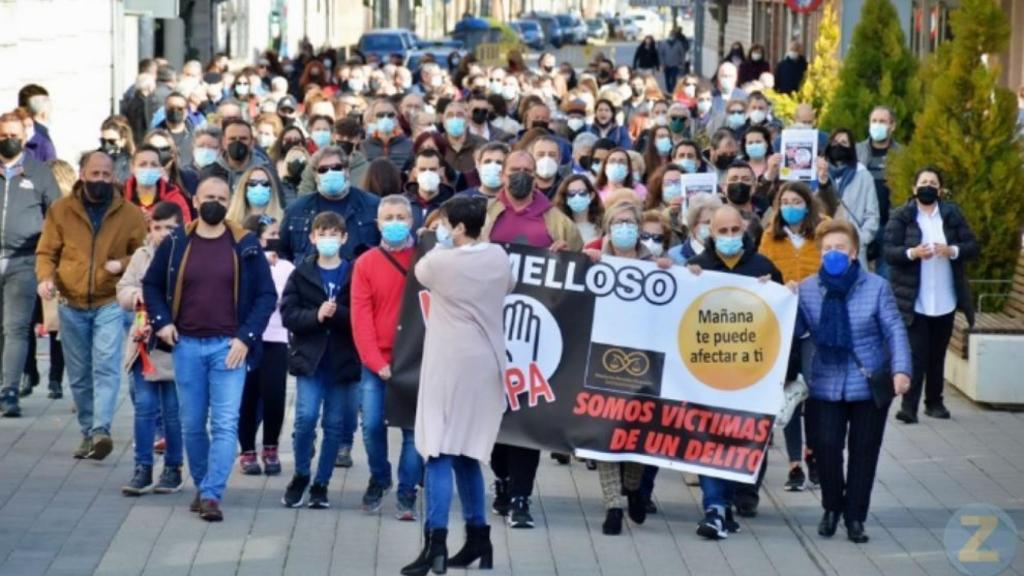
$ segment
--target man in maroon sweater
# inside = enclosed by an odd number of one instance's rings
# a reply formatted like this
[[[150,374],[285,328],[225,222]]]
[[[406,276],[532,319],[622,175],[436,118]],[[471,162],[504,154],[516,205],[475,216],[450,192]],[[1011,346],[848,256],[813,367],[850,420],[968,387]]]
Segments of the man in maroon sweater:
[[[362,362],[361,399],[363,418],[363,435],[371,476],[363,501],[363,511],[374,514],[380,509],[384,493],[392,487],[391,465],[388,459],[387,428],[384,421],[385,407],[385,382],[391,378],[390,362],[406,279],[416,245],[411,231],[413,223],[412,208],[408,197],[396,194],[384,197],[378,207],[377,221],[382,237],[380,246],[365,253],[356,260],[352,279],[351,314],[355,344]],[[421,477],[423,463],[415,448],[413,429],[402,429],[403,439],[398,467],[397,518],[404,521],[415,521],[416,487]]]

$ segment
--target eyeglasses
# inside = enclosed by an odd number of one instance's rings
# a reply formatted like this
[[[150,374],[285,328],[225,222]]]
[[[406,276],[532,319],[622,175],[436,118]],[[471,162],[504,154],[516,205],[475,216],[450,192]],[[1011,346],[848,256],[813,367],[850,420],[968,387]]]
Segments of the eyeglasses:
[[[101,145],[105,145],[114,146],[117,144],[117,139],[106,139],[102,138],[100,139]]]
[[[252,179],[247,182],[247,187],[251,188],[259,186],[270,186],[270,180],[260,180]]]
[[[343,164],[334,164],[330,165],[320,166],[315,170],[320,174],[325,174],[331,171],[341,171],[346,170],[347,166]]]
[[[685,116],[678,116],[674,115],[669,117],[670,121],[681,121],[685,120]]]
[[[643,232],[641,232],[639,236],[640,240],[643,241],[652,240],[657,243],[662,243],[665,237],[664,234],[654,234]]]
[[[387,118],[392,118],[392,119],[396,118],[396,113],[392,112],[379,112],[375,114],[376,119]]]
[[[183,112],[185,108],[175,107],[170,107],[166,108],[166,113],[177,112]]]
[[[578,189],[574,190],[567,190],[567,197],[588,196],[590,192],[586,189]]]

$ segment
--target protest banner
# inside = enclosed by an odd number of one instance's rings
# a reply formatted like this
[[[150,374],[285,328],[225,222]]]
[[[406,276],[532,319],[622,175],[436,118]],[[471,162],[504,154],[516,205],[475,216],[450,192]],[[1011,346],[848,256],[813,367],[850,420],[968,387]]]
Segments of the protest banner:
[[[517,287],[506,299],[504,314],[508,363],[504,381],[507,404],[499,441],[561,452],[604,461],[631,461],[752,483],[756,478],[776,415],[783,403],[783,387],[798,299],[782,285],[740,276],[706,272],[697,277],[681,266],[663,270],[648,262],[611,257],[594,264],[582,255],[506,245]],[[431,295],[409,274],[387,391],[387,417],[391,426],[413,427],[422,346]]]

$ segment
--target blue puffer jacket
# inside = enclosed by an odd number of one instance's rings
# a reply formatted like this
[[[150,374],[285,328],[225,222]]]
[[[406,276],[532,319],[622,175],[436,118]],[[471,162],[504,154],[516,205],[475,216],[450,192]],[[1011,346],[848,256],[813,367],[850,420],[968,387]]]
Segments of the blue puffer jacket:
[[[877,275],[862,270],[848,297],[847,303],[855,352],[867,371],[874,373],[888,363],[892,374],[912,375],[912,362],[908,337],[892,291],[887,281]],[[869,400],[873,397],[867,380],[861,373],[852,357],[843,365],[834,366],[823,362],[819,356],[815,355],[808,384],[811,398],[830,401],[858,401]],[[795,334],[800,337],[810,331],[812,341],[820,322],[825,290],[816,274],[803,281],[799,287],[799,309]]]
[[[262,337],[271,316],[277,307],[277,294],[268,262],[256,236],[232,221],[225,221],[234,242],[237,275],[235,279],[236,315],[238,326],[236,337],[248,346],[247,365],[250,370],[259,365],[262,349]],[[180,309],[182,284],[178,279],[185,266],[191,240],[197,221],[184,228],[178,228],[159,245],[143,280],[143,295],[154,333],[176,320]]]

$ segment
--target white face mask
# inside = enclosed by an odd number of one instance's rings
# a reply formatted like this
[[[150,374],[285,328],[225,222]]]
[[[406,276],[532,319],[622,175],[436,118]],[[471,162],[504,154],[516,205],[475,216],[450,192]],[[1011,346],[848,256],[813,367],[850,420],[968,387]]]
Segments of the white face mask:
[[[438,173],[433,171],[425,170],[426,171],[419,172],[416,179],[420,191],[426,193],[425,195],[432,195],[439,189],[440,181],[440,177]]]
[[[695,97],[696,90],[696,86],[692,85],[685,85],[684,88],[684,93],[687,97],[691,98]]]
[[[664,249],[662,244],[657,242],[653,239],[641,240],[642,243],[655,258],[659,258],[662,254]]]
[[[554,177],[557,171],[558,166],[556,161],[552,157],[546,156],[537,161],[536,166],[536,173],[538,177],[545,180]]]

